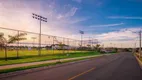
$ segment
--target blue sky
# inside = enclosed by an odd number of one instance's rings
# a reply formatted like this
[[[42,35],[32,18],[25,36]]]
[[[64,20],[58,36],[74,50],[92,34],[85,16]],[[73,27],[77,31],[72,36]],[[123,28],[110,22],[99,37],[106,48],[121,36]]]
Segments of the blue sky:
[[[141,10],[142,6],[142,2],[137,0],[104,0],[81,0],[65,1],[61,0],[59,4],[61,5],[70,4],[78,8],[78,9],[75,14],[74,17],[84,17],[88,18],[87,20],[76,23],[79,25],[84,29],[87,30],[88,28],[91,29],[91,30],[87,32],[101,33],[104,33],[112,31],[114,31],[125,28],[129,28],[136,27],[134,28],[141,27],[142,23],[141,24],[142,18],[142,12]],[[93,29],[97,28],[97,30],[93,30]],[[114,25],[114,24],[118,24],[119,25]],[[128,19],[126,18],[127,16],[128,18]],[[90,27],[91,26],[93,27]],[[100,27],[97,27],[98,26]]]
[[[45,34],[54,35],[64,37],[75,38],[79,39],[80,33],[79,35],[79,30],[83,30],[85,32],[84,37],[92,37],[96,38],[102,42],[106,42],[111,43],[108,41],[113,41],[116,43],[126,43],[125,41],[129,42],[127,43],[133,42],[134,44],[134,39],[137,39],[137,34],[135,33],[130,32],[132,31],[136,32],[139,31],[142,27],[142,9],[141,11],[142,5],[142,1],[140,0],[0,0],[0,17],[1,17],[0,21],[0,25],[1,27],[12,28],[22,30],[35,32],[39,32],[39,23],[38,21],[33,19],[31,13],[34,13],[47,17],[48,21],[47,23],[42,22],[42,33]]]

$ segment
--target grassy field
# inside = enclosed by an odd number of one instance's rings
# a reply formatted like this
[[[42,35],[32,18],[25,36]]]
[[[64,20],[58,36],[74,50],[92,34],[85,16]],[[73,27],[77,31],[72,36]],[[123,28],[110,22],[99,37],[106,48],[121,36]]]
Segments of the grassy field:
[[[38,50],[19,50],[19,55],[20,57],[29,56],[34,56],[38,55]],[[41,55],[45,55],[56,54],[63,54],[63,50],[41,50]],[[17,51],[15,50],[11,51],[7,51],[7,55],[9,58],[14,57],[12,58],[16,57],[17,53]],[[81,51],[75,51],[71,50],[67,51],[69,50],[64,50],[64,53],[72,53],[83,52]],[[4,58],[5,54],[4,55],[4,51],[0,51],[0,59]],[[82,51],[85,52],[87,51]]]
[[[20,63],[35,62],[39,61],[52,60],[58,59],[69,58],[77,57],[86,56],[94,55],[98,55],[101,53],[93,51],[88,52],[90,51],[69,51],[69,53],[67,56],[67,51],[63,54],[61,50],[55,50],[53,55],[53,53],[46,53],[48,52],[52,52],[52,50],[48,51],[43,50],[42,53],[41,57],[40,55],[39,57],[37,53],[36,52],[38,51],[34,51],[34,50],[32,51],[21,51],[20,50],[19,55],[20,56],[17,60],[16,55],[16,51],[8,51],[8,57],[9,55],[8,60],[9,61],[5,61],[3,57],[5,56],[1,54],[3,53],[0,53],[0,65],[16,64]]]

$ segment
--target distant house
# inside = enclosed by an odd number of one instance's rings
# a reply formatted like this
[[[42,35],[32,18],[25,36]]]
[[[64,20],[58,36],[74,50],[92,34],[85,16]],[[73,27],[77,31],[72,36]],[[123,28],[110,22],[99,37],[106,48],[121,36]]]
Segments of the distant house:
[[[75,47],[63,44],[65,45],[61,46],[60,44],[53,44],[50,46],[48,46],[48,48],[52,49],[63,50],[61,49],[69,50],[67,49],[71,50],[69,49],[74,49]]]
[[[60,44],[53,44],[49,47],[52,49],[62,50],[63,49],[69,49],[69,46],[64,44],[62,47]]]

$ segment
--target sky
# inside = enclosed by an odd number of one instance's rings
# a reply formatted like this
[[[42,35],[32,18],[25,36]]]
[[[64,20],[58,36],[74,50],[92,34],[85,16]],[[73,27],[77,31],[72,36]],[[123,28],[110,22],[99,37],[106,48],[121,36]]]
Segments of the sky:
[[[105,46],[110,46],[115,45],[119,47],[123,45],[125,47],[133,47],[136,42],[138,47],[138,33],[134,33],[140,31],[142,27],[142,0],[0,0],[0,27],[9,28],[39,33],[39,21],[35,19],[32,18],[32,13],[35,13],[43,16],[47,18],[47,23],[43,22],[42,23],[42,33],[57,36],[66,37],[76,39],[80,39],[79,29],[80,30],[84,31],[83,39],[88,39],[88,37],[92,37],[93,38],[98,39],[101,44],[105,44]]]

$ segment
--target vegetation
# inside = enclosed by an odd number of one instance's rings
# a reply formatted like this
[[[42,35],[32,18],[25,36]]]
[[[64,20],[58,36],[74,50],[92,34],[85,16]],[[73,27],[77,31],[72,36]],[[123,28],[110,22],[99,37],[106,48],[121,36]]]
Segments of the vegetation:
[[[30,54],[27,54],[19,56],[19,59],[18,59],[14,57],[12,57],[14,55],[11,55],[11,57],[10,56],[6,62],[3,58],[0,58],[1,60],[0,61],[0,65],[4,65],[13,64],[21,63],[34,62],[41,61],[50,60],[59,59],[70,58],[79,57],[86,56],[97,55],[101,54],[98,52],[90,51],[86,52],[88,51],[81,52],[83,51],[79,52],[81,51],[76,52],[72,51],[72,53],[71,51],[69,55],[65,54],[60,54],[62,53],[58,54],[60,53],[56,54],[51,54],[39,56],[36,54],[37,55],[33,55],[36,53],[33,53],[32,57],[30,52]],[[58,52],[57,50],[56,53]],[[83,54],[84,53],[86,54]],[[28,56],[25,56],[26,55]]]
[[[8,38],[7,40],[4,36],[4,33],[0,33],[0,47],[5,47],[9,44],[17,42],[17,41],[26,40],[26,38],[22,37],[26,35],[26,33],[19,33],[13,36],[9,35],[8,34]]]
[[[26,40],[27,39],[23,37],[27,34],[25,33],[19,33],[13,36],[9,35],[8,34],[8,38],[7,40],[4,36],[4,33],[0,33],[0,45],[1,51],[3,47],[5,51],[5,56],[6,58],[5,59],[7,60],[7,48],[8,44],[14,43],[22,40]],[[17,56],[18,58],[18,53]]]
[[[11,72],[24,70],[29,69],[43,67],[45,67],[54,65],[61,64],[69,62],[77,61],[87,59],[89,58],[80,58],[82,59],[71,60],[59,62],[53,63],[43,64],[30,66],[22,67],[14,68],[2,70],[0,70],[0,75],[2,73],[6,73]]]
[[[142,61],[142,57],[140,57],[139,53],[135,53],[134,55],[138,58],[139,58],[140,61]]]

